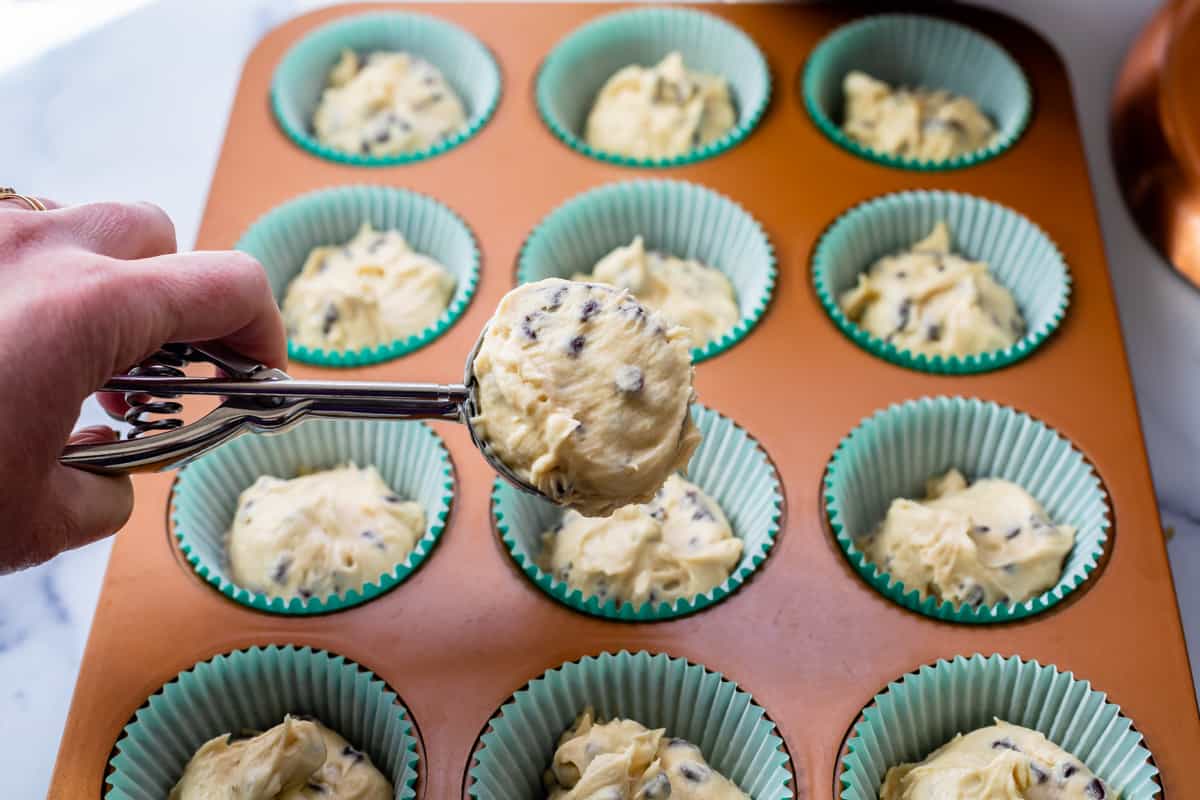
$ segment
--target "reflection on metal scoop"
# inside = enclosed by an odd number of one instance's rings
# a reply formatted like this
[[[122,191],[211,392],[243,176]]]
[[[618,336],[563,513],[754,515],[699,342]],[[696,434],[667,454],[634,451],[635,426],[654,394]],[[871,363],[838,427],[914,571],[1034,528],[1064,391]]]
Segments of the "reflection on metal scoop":
[[[305,418],[438,419],[465,423],[475,445],[496,472],[519,489],[535,494],[542,494],[502,462],[472,424],[479,413],[474,361],[487,330],[485,326],[466,361],[463,384],[447,384],[298,380],[238,354],[219,344],[169,344],[126,375],[112,378],[101,391],[123,392],[130,407],[125,419],[133,427],[125,441],[69,445],[59,458],[62,464],[100,473],[121,473],[164,470],[177,467],[246,432],[275,433],[289,429]],[[179,414],[183,406],[174,400],[182,395],[213,395],[225,398],[220,405],[199,420],[185,425],[178,417],[149,416]],[[205,378],[187,376],[181,368],[196,361],[214,364],[225,377]],[[163,432],[148,436],[142,434],[155,430]]]

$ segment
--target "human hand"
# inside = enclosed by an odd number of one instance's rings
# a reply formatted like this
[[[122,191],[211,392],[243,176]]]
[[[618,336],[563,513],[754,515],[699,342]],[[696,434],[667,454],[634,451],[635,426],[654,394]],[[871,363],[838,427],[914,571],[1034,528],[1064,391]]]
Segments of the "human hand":
[[[0,572],[28,566],[116,532],[131,513],[132,487],[128,477],[97,475],[61,465],[57,458],[66,444],[112,440],[116,433],[102,426],[71,433],[82,402],[112,376],[138,363],[166,342],[219,340],[268,366],[286,366],[285,330],[262,267],[251,256],[238,252],[176,253],[174,226],[163,211],[149,204],[96,203],[58,208],[47,200],[48,211],[26,210],[18,201],[0,201],[0,367]],[[101,395],[102,403],[111,410],[122,404],[118,396]]]

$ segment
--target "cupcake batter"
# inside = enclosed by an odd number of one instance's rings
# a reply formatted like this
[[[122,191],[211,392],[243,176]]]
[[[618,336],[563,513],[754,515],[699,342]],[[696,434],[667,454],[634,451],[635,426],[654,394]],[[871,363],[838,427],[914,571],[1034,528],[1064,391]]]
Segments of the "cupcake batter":
[[[381,51],[370,53],[365,60],[352,50],[343,50],[340,59],[331,71],[313,120],[316,137],[321,144],[342,152],[375,156],[386,156],[426,150],[464,127],[466,120],[461,100],[436,67],[410,53]]]
[[[182,777],[170,793],[170,800],[313,800],[391,800],[393,793],[391,784],[372,763],[366,754],[357,750],[338,734],[315,720],[288,715],[280,725],[246,739],[225,733],[206,742],[190,760]]]
[[[893,88],[860,71],[851,71],[844,79],[845,110],[843,129],[848,136],[863,146],[884,154],[919,160],[940,161],[975,152],[990,145],[997,136],[993,123],[970,99],[942,90]]]
[[[677,475],[671,475],[649,504],[624,506],[607,518],[589,518],[568,510],[559,527],[543,534],[543,550],[538,560],[540,567],[587,596],[596,596],[603,601],[610,598],[639,607],[646,603],[669,603],[708,592],[726,580],[742,555],[742,541],[734,536],[721,507],[698,487]]]
[[[1038,732],[997,720],[996,724],[958,736],[917,764],[906,763],[889,769],[881,790],[880,800],[939,800],[946,797],[964,800],[1105,800],[1112,797],[1104,783],[1076,758]]]
[[[393,492],[373,465],[360,469],[352,464],[288,480],[264,475],[241,494],[227,543],[230,566],[234,583],[272,597],[326,597],[373,582],[405,560],[425,530],[425,512],[419,503],[405,501]]]
[[[630,245],[616,248],[596,264],[591,275],[577,274],[573,280],[582,281],[593,280],[628,290],[649,307],[659,311],[671,321],[686,328],[693,348],[702,347],[729,331],[741,317],[733,287],[728,278],[719,270],[692,259],[685,260],[671,255],[645,249],[643,238],[638,235]]]
[[[472,421],[480,438],[488,442],[501,461],[551,500],[590,516],[604,516],[629,503],[648,502],[670,474],[685,467],[700,438],[688,410],[694,395],[687,332],[639,304],[628,292],[601,285],[549,279],[517,287],[503,298],[487,330],[473,365],[478,385],[479,414]]]
[[[736,118],[726,81],[720,76],[690,71],[685,66],[681,53],[673,51],[654,67],[631,65],[616,72],[600,90],[586,123],[586,143],[596,150],[637,158],[668,158],[681,155],[721,137],[734,127]]]
[[[572,726],[561,737],[550,768],[544,776],[550,800],[682,800],[750,800],[736,785],[708,765],[698,747],[685,740],[665,737],[665,729],[650,730],[634,720],[615,719],[606,723],[597,722],[593,709],[589,707],[578,716]]]
[[[894,499],[881,526],[859,546],[870,561],[904,585],[906,590],[917,589],[923,599],[930,594],[952,604],[974,606],[1023,602],[1051,588],[1060,578],[1064,559],[1075,543],[1075,528],[1051,523],[1040,503],[1018,485],[1002,479],[981,479],[968,486],[964,476],[954,468],[944,475],[927,481],[925,501]]]
[[[839,304],[847,317],[874,336],[891,343],[900,350],[932,356],[962,356],[1003,349],[1015,344],[1025,331],[1025,323],[1010,292],[992,278],[986,262],[974,262],[950,252],[950,233],[944,222],[939,222],[928,236],[909,251],[883,257],[859,275],[856,287],[842,294]]]
[[[311,251],[299,275],[288,286],[282,309],[291,340],[306,347],[330,350],[358,350],[409,338],[434,324],[445,313],[456,286],[455,278],[438,262],[411,249],[398,231],[375,231],[367,221],[346,245],[317,247]]]

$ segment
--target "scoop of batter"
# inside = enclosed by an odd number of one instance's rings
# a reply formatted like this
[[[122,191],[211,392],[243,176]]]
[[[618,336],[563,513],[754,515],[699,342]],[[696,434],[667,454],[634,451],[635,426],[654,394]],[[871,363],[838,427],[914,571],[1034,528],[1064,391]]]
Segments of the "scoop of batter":
[[[466,123],[462,102],[435,66],[407,52],[372,52],[364,59],[351,50],[344,50],[330,73],[328,82],[314,115],[313,123],[318,142],[342,152],[383,156],[424,150],[461,129]]]
[[[596,721],[593,709],[589,707],[578,716],[571,728],[562,735],[551,766],[544,779],[551,800],[705,800],[750,800],[734,783],[708,766],[699,748],[685,740],[666,738],[664,729],[650,730],[633,720],[615,719],[603,724]]]
[[[543,549],[538,559],[539,566],[586,595],[641,606],[646,603],[673,603],[676,599],[694,597],[724,583],[742,555],[742,541],[734,536],[721,507],[698,487],[677,475],[671,475],[649,504],[624,506],[606,518],[585,517],[569,510],[558,527],[543,534]]]
[[[588,145],[600,151],[638,158],[666,158],[681,155],[721,137],[735,125],[736,119],[726,80],[719,76],[686,70],[681,53],[673,51],[654,67],[631,65],[617,71],[602,87],[587,119],[585,137]]]
[[[391,784],[372,763],[366,754],[357,750],[338,734],[312,719],[289,716],[280,724],[261,734],[242,736],[224,734],[208,741],[195,753],[170,795],[170,800],[308,800],[391,800],[393,793]]]
[[[961,473],[954,469],[927,482],[925,500],[894,499],[881,526],[859,545],[869,560],[909,589],[918,589],[923,600],[928,594],[957,605],[978,606],[984,604],[1023,602],[1051,588],[1060,578],[1064,558],[1074,545],[1075,528],[1050,522],[1042,505],[1020,486],[1002,479],[981,479],[969,486]]]
[[[997,720],[996,724],[958,736],[932,753],[921,763],[905,763],[889,769],[881,790],[880,800],[943,800],[947,798],[962,800],[1105,800],[1112,797],[1104,783],[1076,758],[1038,732]]]
[[[687,329],[692,348],[701,347],[730,330],[740,317],[734,289],[728,278],[719,270],[692,259],[684,259],[654,251],[647,251],[642,237],[638,235],[630,245],[616,248],[597,263],[590,275],[578,274],[573,277],[578,281],[593,280],[628,290],[648,307],[659,311],[671,321]]]
[[[857,286],[841,295],[839,304],[848,318],[873,335],[892,343],[899,349],[934,356],[966,355],[1002,349],[1013,345],[1024,333],[1025,323],[1010,292],[992,278],[986,262],[973,262],[950,252],[950,233],[944,222],[939,222],[927,238],[915,244],[909,251],[883,257],[858,277]]]
[[[411,249],[398,231],[376,231],[365,222],[356,235],[344,245],[316,247],[311,251],[299,275],[289,284],[282,308],[290,339],[307,347],[334,350],[355,350],[405,339],[433,325],[444,313],[455,290],[456,280],[440,263]]]
[[[888,155],[925,160],[946,160],[985,148],[995,140],[996,132],[993,122],[970,99],[942,90],[893,88],[860,71],[852,71],[844,77],[843,87],[845,102],[843,129],[848,136],[863,146]]]
[[[374,465],[360,469],[353,464],[288,480],[264,475],[241,494],[226,546],[234,582],[272,597],[321,597],[361,588],[403,562],[425,531],[425,512],[419,503],[402,500],[384,481]]]
[[[550,499],[589,516],[604,516],[629,503],[648,502],[671,474],[684,468],[701,437],[688,411],[694,395],[687,332],[639,304],[628,292],[601,285],[549,279],[517,287],[504,297],[488,327],[473,365],[478,385],[479,414],[471,421],[480,437],[489,443],[500,461]]]

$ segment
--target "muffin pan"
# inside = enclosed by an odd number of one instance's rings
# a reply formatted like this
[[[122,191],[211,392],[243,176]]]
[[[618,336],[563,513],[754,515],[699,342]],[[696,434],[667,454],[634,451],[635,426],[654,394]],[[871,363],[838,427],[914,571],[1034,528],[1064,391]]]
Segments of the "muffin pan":
[[[806,60],[822,37],[861,14],[844,6],[714,5],[705,9],[741,29],[766,56],[774,89],[766,112],[747,138],[712,158],[669,169],[635,169],[593,159],[563,144],[540,118],[533,89],[541,63],[570,32],[619,7],[573,4],[396,6],[446,19],[474,35],[495,55],[504,87],[493,117],[469,140],[429,160],[370,169],[317,157],[297,146],[279,126],[269,103],[272,78],[286,52],[308,33],[351,14],[382,10],[374,4],[328,8],[291,21],[268,35],[248,58],[197,243],[200,248],[231,248],[257,218],[315,188],[370,183],[417,191],[455,210],[476,237],[481,255],[477,293],[456,322],[425,347],[384,363],[336,370],[293,362],[292,373],[304,377],[455,381],[479,330],[514,281],[521,247],[547,214],[581,193],[613,182],[652,177],[704,185],[735,202],[761,224],[776,256],[777,280],[767,312],[740,342],[696,366],[696,385],[703,404],[745,427],[771,456],[787,507],[769,555],[735,593],[701,612],[666,621],[628,622],[583,614],[547,595],[522,573],[491,526],[493,476],[460,425],[433,423],[454,464],[454,503],[438,544],[402,584],[351,609],[306,618],[266,613],[238,604],[196,575],[175,544],[170,522],[173,474],[138,476],[134,518],[117,537],[49,793],[55,797],[98,797],[121,731],[154,693],[180,673],[219,654],[254,647],[309,647],[345,657],[395,690],[418,736],[417,798],[467,797],[473,764],[492,715],[540,675],[602,652],[661,653],[719,674],[748,693],[776,726],[796,798],[839,797],[842,753],[871,698],[922,664],[995,653],[1053,667],[1088,683],[1135,725],[1158,770],[1162,797],[1200,797],[1200,775],[1190,763],[1200,748],[1200,726],[1179,617],[1066,69],[1047,41],[1007,16],[943,4],[933,13],[980,31],[1011,54],[1029,80],[1035,102],[1027,129],[1003,155],[966,168],[927,172],[888,168],[837,146],[812,122],[801,92]],[[1080,589],[1028,620],[983,626],[933,619],[902,608],[860,579],[829,528],[823,501],[825,469],[839,442],[864,419],[894,404],[937,395],[979,398],[1030,415],[1072,442],[1102,480],[1111,515],[1107,556]],[[888,363],[846,337],[823,310],[812,278],[812,260],[820,237],[844,212],[872,198],[909,189],[944,190],[980,197],[1026,216],[1056,245],[1071,273],[1071,301],[1057,329],[1023,360],[980,375],[937,375]]]

